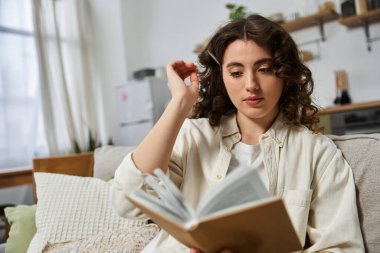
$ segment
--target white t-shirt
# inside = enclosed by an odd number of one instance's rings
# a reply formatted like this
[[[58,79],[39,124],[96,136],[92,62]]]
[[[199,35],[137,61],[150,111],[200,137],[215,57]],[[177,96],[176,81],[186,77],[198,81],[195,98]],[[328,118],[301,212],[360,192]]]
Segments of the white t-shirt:
[[[269,189],[269,180],[264,166],[262,154],[259,144],[253,145],[246,144],[242,142],[237,142],[233,147],[231,151],[232,155],[231,162],[227,173],[229,173],[235,169],[240,168],[248,167],[252,168],[257,169],[260,177],[267,189]]]

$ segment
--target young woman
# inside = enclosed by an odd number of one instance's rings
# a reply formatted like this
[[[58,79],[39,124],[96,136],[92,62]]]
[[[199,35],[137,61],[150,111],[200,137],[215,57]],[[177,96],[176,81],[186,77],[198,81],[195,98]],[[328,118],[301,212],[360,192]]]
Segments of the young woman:
[[[126,157],[116,172],[112,193],[113,202],[119,214],[125,217],[145,218],[124,196],[139,187],[145,188],[142,178],[143,173],[151,173],[157,166],[170,174],[170,178],[177,184],[191,205],[196,206],[203,195],[235,169],[241,169],[241,165],[256,168],[271,195],[282,196],[300,240],[304,245],[305,252],[365,252],[358,220],[353,177],[350,167],[332,141],[323,135],[315,133],[313,128],[318,120],[316,116],[317,108],[312,105],[311,96],[314,87],[310,70],[301,62],[296,45],[288,33],[280,26],[258,15],[253,15],[247,18],[230,22],[218,30],[199,57],[201,72],[193,62],[175,61],[167,65],[168,84],[172,98],[161,118],[137,148]],[[147,246],[144,252],[190,252],[187,248],[162,230],[157,237]],[[190,83],[186,85],[183,80],[189,77]]]

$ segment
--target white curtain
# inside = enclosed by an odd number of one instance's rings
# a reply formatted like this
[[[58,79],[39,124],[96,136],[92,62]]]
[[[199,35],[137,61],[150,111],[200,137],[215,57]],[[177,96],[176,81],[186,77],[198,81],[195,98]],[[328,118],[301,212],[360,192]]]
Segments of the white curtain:
[[[13,169],[16,167],[23,167],[30,168],[33,157],[47,155],[47,145],[45,139],[40,107],[38,67],[33,32],[32,6],[30,0],[0,0],[0,170],[7,169]]]
[[[51,154],[60,154],[72,152],[74,148],[74,140],[78,143],[81,149],[85,150],[88,146],[89,130],[104,143],[106,139],[104,124],[104,115],[100,83],[94,68],[93,47],[91,37],[92,32],[90,10],[87,0],[33,0],[34,8],[34,20],[41,84],[42,105],[48,145]]]

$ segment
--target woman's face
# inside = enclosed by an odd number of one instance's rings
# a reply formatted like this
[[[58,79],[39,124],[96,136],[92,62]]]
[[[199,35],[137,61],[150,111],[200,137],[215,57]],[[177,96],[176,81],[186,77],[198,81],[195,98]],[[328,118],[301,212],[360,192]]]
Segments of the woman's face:
[[[267,121],[272,122],[277,115],[279,110],[279,100],[282,93],[283,85],[283,81],[276,76],[271,64],[272,60],[270,52],[265,48],[260,46],[253,41],[236,40],[227,47],[224,54],[222,67],[223,71],[223,80],[229,96],[232,102],[237,109],[237,114],[238,120],[243,118],[253,120]]]

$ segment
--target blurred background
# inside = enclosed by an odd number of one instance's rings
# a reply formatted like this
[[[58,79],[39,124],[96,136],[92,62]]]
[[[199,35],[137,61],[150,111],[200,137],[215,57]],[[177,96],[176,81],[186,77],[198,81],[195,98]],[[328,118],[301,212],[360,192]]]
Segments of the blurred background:
[[[162,112],[170,96],[166,87],[165,65],[172,60],[180,59],[196,62],[198,52],[216,30],[231,19],[255,13],[271,18],[288,29],[299,47],[306,64],[312,71],[315,83],[314,100],[322,108],[334,108],[346,103],[353,105],[373,103],[365,107],[369,114],[349,115],[353,121],[363,118],[375,118],[373,132],[378,131],[380,119],[380,41],[380,5],[378,0],[333,1],[323,0],[265,0],[260,1],[188,0],[177,1],[170,0],[0,0],[0,174],[31,171],[33,158],[91,151],[102,145],[136,145],[149,130]],[[30,186],[13,187],[0,181],[3,185],[0,195],[0,205],[6,203],[33,203]],[[328,129],[334,129],[332,118],[328,118]],[[366,133],[367,126],[359,130]],[[347,123],[347,114],[343,120]],[[344,92],[349,99],[342,96]]]

